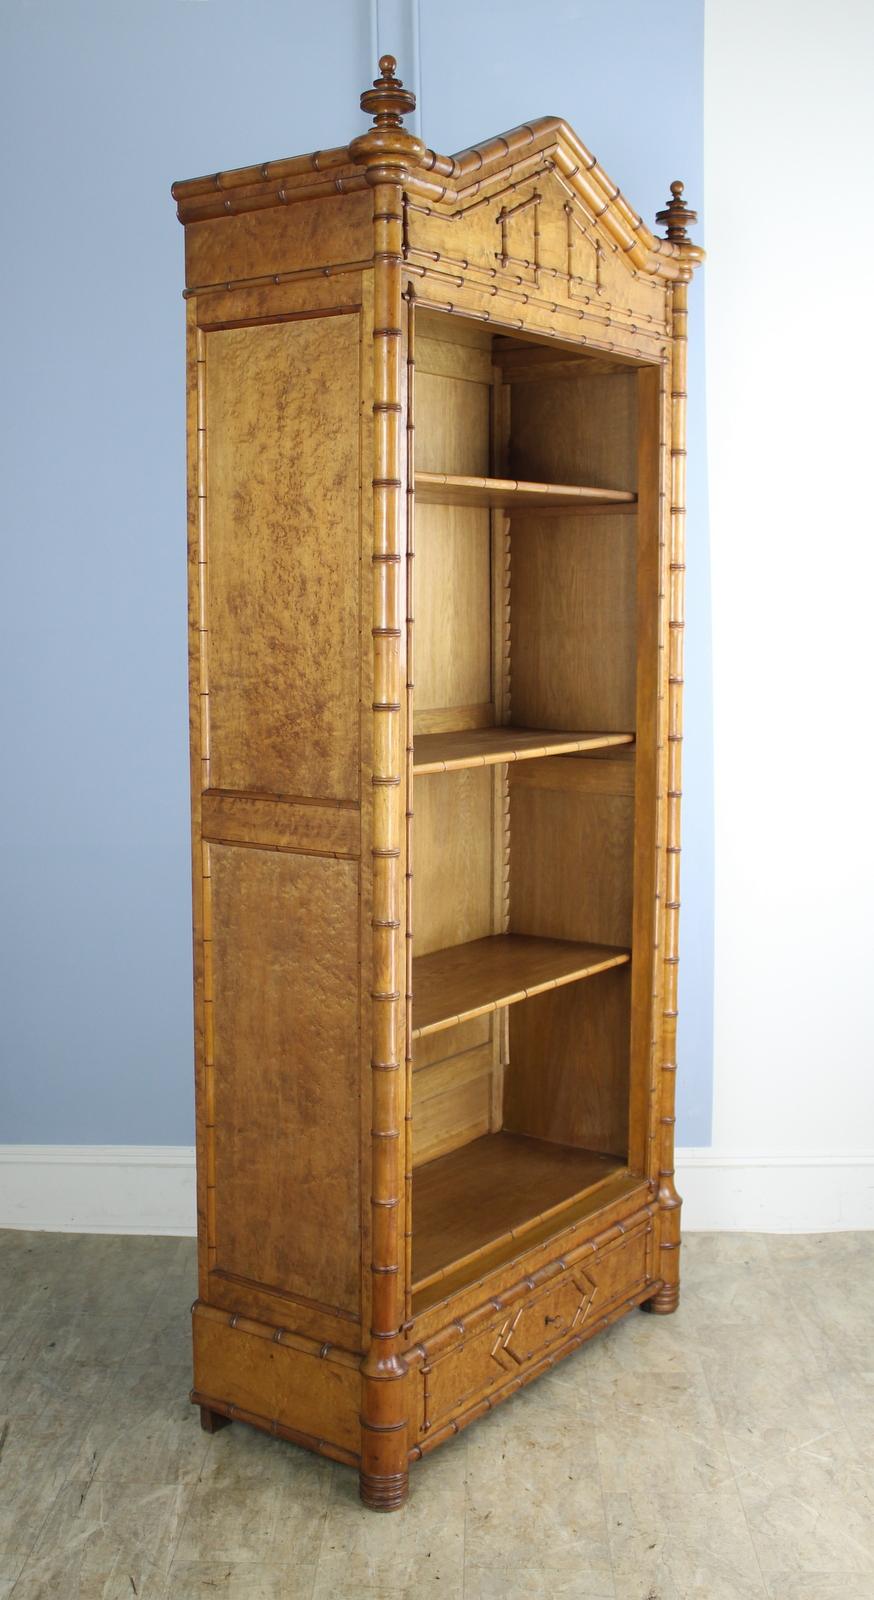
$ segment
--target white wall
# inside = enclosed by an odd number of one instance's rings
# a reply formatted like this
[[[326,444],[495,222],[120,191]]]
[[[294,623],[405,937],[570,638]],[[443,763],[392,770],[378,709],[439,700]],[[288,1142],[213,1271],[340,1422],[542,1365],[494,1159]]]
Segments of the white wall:
[[[798,1157],[874,1155],[874,986],[872,982],[874,877],[871,735],[872,618],[874,530],[869,469],[874,455],[872,276],[874,272],[874,95],[874,6],[865,0],[708,0],[705,57],[705,189],[708,225],[706,343],[713,591],[716,832],[715,1153],[763,1152]],[[856,1197],[862,1206],[823,1220],[823,1226],[874,1220],[873,1166]]]

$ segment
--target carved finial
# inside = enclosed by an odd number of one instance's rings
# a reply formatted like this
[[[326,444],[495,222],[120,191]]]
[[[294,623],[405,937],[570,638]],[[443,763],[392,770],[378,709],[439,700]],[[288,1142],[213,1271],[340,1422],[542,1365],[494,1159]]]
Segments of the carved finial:
[[[685,185],[679,181],[673,181],[670,186],[672,198],[665,209],[656,213],[656,223],[667,225],[667,237],[670,242],[681,243],[688,241],[687,224],[697,222],[697,213],[686,205],[682,198]]]
[[[373,114],[375,126],[379,128],[401,127],[403,115],[416,109],[416,95],[403,87],[402,81],[395,76],[396,60],[392,55],[383,55],[379,61],[380,77],[373,81],[373,87],[362,93],[360,101],[362,111]]]

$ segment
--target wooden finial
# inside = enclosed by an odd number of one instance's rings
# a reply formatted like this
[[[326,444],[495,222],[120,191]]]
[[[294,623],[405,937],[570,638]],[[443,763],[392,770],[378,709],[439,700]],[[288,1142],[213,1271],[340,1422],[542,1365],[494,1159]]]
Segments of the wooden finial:
[[[686,205],[683,200],[684,184],[680,181],[673,181],[670,186],[672,198],[665,209],[656,213],[656,223],[667,225],[667,237],[670,242],[682,243],[688,240],[688,235],[686,225],[697,222],[697,213]]]
[[[415,110],[416,98],[413,92],[403,87],[402,81],[395,76],[397,63],[392,55],[383,55],[379,61],[380,77],[374,80],[372,88],[363,92],[360,99],[361,109],[373,114],[375,126],[379,128],[400,127],[402,123],[402,116]]]

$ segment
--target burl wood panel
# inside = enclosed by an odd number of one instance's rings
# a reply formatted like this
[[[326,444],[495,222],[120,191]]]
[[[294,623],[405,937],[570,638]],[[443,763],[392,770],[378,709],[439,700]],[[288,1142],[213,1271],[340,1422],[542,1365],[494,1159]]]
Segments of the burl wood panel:
[[[509,1130],[626,1157],[628,1146],[630,1006],[630,967],[607,969],[591,981],[547,992],[511,1009],[509,1062],[504,1075],[504,1127]]]
[[[185,230],[186,260],[186,282],[189,287],[253,278],[260,279],[280,273],[311,268],[322,264],[358,262],[367,266],[372,252],[372,199],[369,192],[342,198],[338,195],[310,201],[305,205],[189,224]]]
[[[359,444],[359,315],[339,314],[211,332],[206,335],[207,585],[210,781],[214,788],[322,798],[357,799],[359,791],[359,587],[360,493]]]
[[[276,1422],[309,1435],[312,1446],[322,1438],[357,1455],[359,1444],[360,1377],[357,1362],[349,1357],[341,1361],[319,1357],[319,1347],[303,1348],[305,1340],[290,1344],[275,1340],[266,1325],[252,1322],[249,1329],[231,1326],[229,1317],[220,1317],[208,1307],[195,1306],[193,1318],[195,1388],[262,1419],[262,1426]]]
[[[636,563],[637,518],[632,515],[532,515],[513,522],[511,589],[512,708],[514,723],[533,728],[556,729],[588,728],[614,732],[634,730],[636,722],[636,636],[637,614]]]
[[[229,845],[211,845],[211,856],[216,1230],[217,1270],[358,1315],[359,1305],[359,1004],[358,863]]]

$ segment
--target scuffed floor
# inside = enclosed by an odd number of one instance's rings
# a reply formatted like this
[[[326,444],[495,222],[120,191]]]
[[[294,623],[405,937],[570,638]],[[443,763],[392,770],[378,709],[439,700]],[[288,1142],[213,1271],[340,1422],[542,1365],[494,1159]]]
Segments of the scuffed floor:
[[[633,1314],[412,1470],[409,1506],[390,1517],[367,1512],[358,1504],[356,1474],[237,1424],[207,1437],[189,1403],[189,1307],[195,1293],[193,1240],[0,1232],[0,1600],[395,1600],[432,1594],[446,1600],[754,1600],[874,1600],[874,1233],[815,1236],[690,1235],[685,1238],[681,1308],[673,1318]]]

